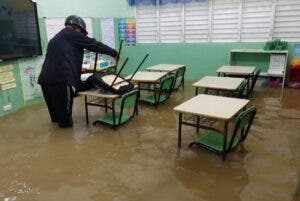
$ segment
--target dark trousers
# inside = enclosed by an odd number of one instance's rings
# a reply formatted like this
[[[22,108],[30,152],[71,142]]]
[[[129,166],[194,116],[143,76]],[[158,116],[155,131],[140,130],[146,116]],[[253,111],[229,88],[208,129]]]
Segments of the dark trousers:
[[[60,127],[64,128],[68,127],[72,127],[73,123],[72,116],[72,110],[74,93],[73,92],[72,87],[64,84],[57,84],[55,85],[41,85],[42,90],[44,98],[48,107],[48,109],[51,119],[52,122],[57,122],[59,126]]]

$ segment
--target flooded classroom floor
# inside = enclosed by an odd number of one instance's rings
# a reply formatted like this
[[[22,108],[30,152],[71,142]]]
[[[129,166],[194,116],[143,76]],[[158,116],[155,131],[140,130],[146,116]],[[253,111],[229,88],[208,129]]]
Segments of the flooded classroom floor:
[[[47,109],[44,103],[28,107],[6,116],[0,118],[0,200],[9,201],[61,201],[178,201],[281,201],[300,200],[299,172],[300,164],[300,90],[285,89],[284,97],[280,100],[280,88],[256,88],[250,105],[256,105],[258,112],[247,139],[242,147],[229,154],[224,163],[220,156],[198,147],[188,148],[188,144],[199,135],[204,134],[204,129],[197,133],[195,128],[183,126],[182,148],[179,152],[177,148],[178,115],[172,110],[175,106],[194,96],[194,91],[191,81],[186,83],[185,91],[180,90],[172,94],[171,99],[156,108],[139,104],[139,115],[131,121],[115,130],[101,125],[96,127],[91,124],[87,126],[85,122],[84,103],[83,98],[76,98],[73,111],[74,127],[70,129],[59,129],[57,125],[50,123]],[[95,120],[104,110],[100,108],[90,107],[90,121]]]

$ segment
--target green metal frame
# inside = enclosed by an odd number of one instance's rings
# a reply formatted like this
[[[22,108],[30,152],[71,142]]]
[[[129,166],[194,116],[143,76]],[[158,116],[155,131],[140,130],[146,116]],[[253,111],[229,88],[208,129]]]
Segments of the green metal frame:
[[[145,96],[147,97],[140,98],[140,101],[145,103],[153,105],[157,105],[159,103],[165,102],[170,97],[172,90],[174,82],[175,77],[176,76],[172,75],[162,79],[158,86],[154,86],[154,88],[153,90],[149,90],[151,94],[152,95]]]
[[[122,95],[120,106],[120,110],[116,112],[115,105],[114,101],[113,99],[113,104],[112,111],[108,113],[96,120],[93,124],[94,125],[102,124],[107,125],[114,128],[114,129],[119,126],[127,122],[132,119],[135,115],[136,114],[138,114],[138,107],[139,91],[136,89]],[[127,113],[123,110],[127,108],[132,108],[131,114]]]
[[[218,154],[223,154],[223,160],[225,160],[226,156],[226,154],[232,150],[237,147],[237,145],[245,140],[248,134],[257,111],[255,107],[251,107],[245,111],[241,112],[236,119],[235,127],[234,128],[233,133],[230,137],[221,132],[213,130],[208,131],[207,133],[201,136],[189,145],[189,147],[194,146],[192,145],[197,145],[212,151]],[[238,138],[238,134],[240,134],[239,136]]]

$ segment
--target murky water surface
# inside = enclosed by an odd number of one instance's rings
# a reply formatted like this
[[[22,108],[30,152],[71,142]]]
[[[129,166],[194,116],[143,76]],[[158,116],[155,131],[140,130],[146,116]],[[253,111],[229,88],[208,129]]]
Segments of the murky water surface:
[[[172,108],[193,96],[194,90],[191,86],[192,82],[187,82],[184,92],[181,90],[173,94],[170,101],[156,108],[140,105],[139,115],[134,120],[114,131],[104,126],[95,127],[91,125],[86,126],[82,98],[77,98],[74,105],[74,129],[60,129],[54,124],[50,123],[47,110],[44,104],[36,105],[20,110],[13,114],[0,118],[0,200],[25,200],[32,201],[36,200],[49,201],[65,200],[80,201],[142,201],[162,200],[203,201],[235,200],[252,201],[279,201],[300,200],[300,187],[298,186],[300,165],[300,90],[286,89],[282,101],[280,97],[280,89],[274,88],[257,88],[250,104],[258,108],[257,116],[244,146],[229,154],[225,163],[222,162],[221,157],[203,149],[195,147],[191,149],[187,145],[198,135],[204,134],[204,129],[197,134],[195,128],[183,126],[183,146],[179,153],[177,149],[177,125],[178,115],[173,112]],[[103,111],[98,108],[91,108],[90,121],[95,120]]]

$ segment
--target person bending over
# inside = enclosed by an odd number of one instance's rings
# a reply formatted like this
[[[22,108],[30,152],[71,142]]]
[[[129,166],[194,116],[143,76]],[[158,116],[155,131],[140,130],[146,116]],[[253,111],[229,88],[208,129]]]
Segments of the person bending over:
[[[46,55],[38,81],[41,86],[44,98],[46,102],[50,116],[52,122],[57,122],[60,128],[73,127],[72,113],[73,99],[76,92],[80,90],[81,82],[80,77],[80,73],[83,61],[84,49],[91,51],[109,55],[118,60],[118,52],[110,47],[87,36],[88,33],[86,29],[86,25],[83,19],[78,16],[72,15],[65,19],[65,28],[58,33],[49,41]]]

